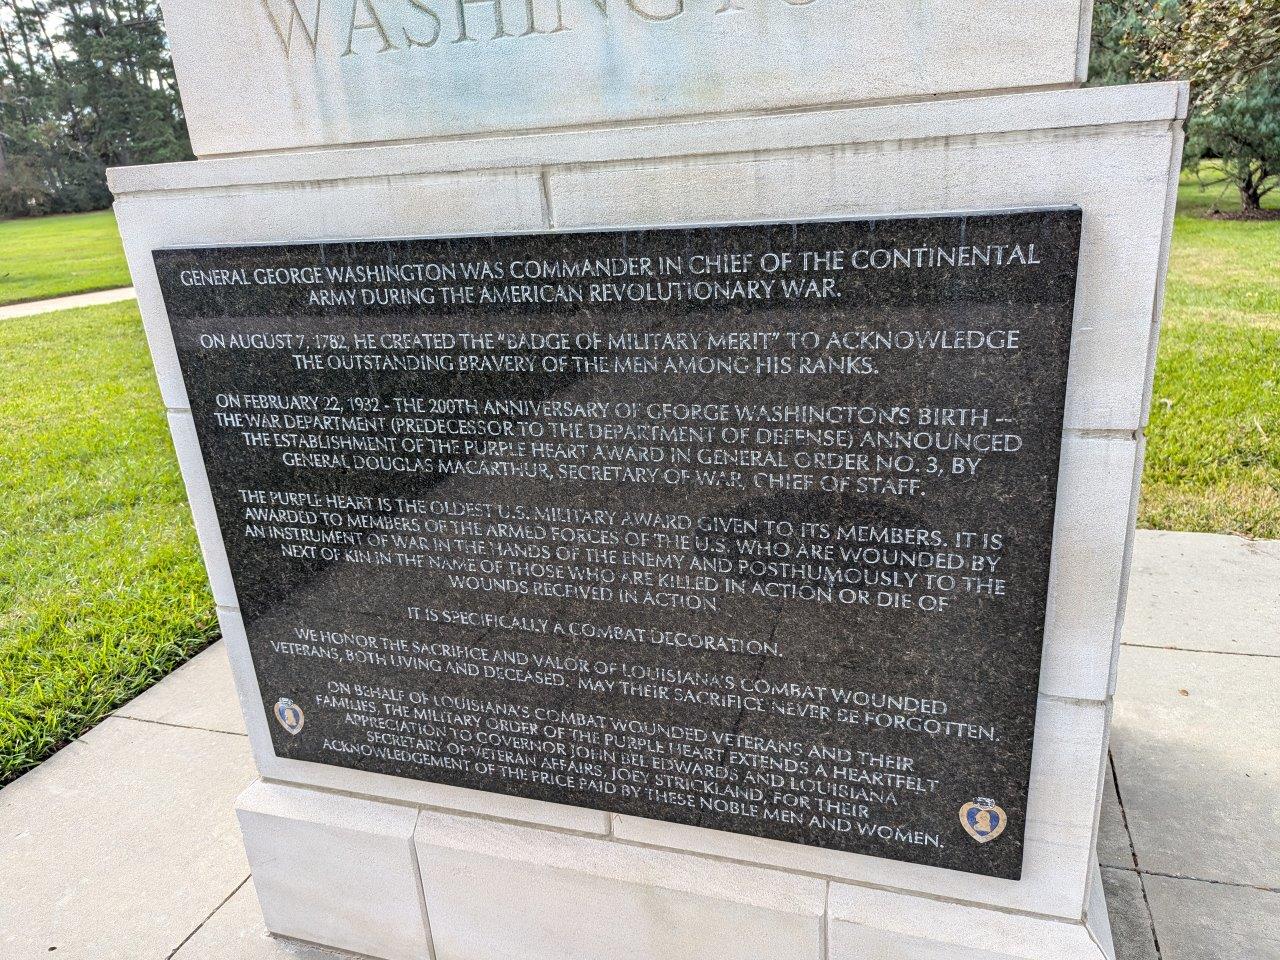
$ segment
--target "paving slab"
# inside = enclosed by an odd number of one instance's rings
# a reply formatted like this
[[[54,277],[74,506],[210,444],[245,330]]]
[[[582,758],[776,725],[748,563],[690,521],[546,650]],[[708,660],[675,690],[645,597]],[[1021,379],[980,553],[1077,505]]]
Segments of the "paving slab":
[[[116,711],[116,716],[244,735],[245,726],[237,698],[224,642],[219,641],[184,665],[164,680]]]
[[[1135,542],[1123,637],[1124,643],[1280,657],[1280,541],[1252,541],[1233,536],[1139,530]]]
[[[0,321],[67,309],[111,303],[134,299],[136,295],[133,287],[125,287],[23,303],[0,306]]]
[[[1161,960],[1280,960],[1280,893],[1245,887],[1147,875],[1144,880],[1159,944]]]
[[[1101,873],[1117,960],[1161,960],[1156,944],[1140,878],[1135,871],[1104,868]]]
[[[332,960],[336,957],[351,958],[352,954],[340,954],[294,941],[275,938],[266,932],[253,883],[250,879],[176,951],[171,960]]]
[[[1125,646],[1121,653],[1111,744],[1117,783],[1140,871],[1280,889],[1280,659]]]
[[[0,793],[0,957],[11,960],[164,960],[249,874],[233,809],[234,798],[254,777],[246,737],[112,717]]]

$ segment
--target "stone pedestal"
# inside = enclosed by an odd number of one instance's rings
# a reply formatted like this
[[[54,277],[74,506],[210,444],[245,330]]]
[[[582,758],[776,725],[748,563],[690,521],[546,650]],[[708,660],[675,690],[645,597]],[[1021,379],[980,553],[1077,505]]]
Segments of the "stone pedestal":
[[[1087,899],[1073,919],[1028,912],[988,910],[957,895],[954,900],[837,881],[816,875],[630,842],[616,835],[555,831],[479,816],[462,816],[259,782],[242,796],[237,807],[268,929],[284,936],[393,960],[523,957],[588,960],[606,957],[683,960],[757,960],[762,957],[856,960],[867,957],[921,960],[1085,960],[1115,957],[1097,866],[1090,873]]]
[[[619,102],[560,86],[553,102],[505,80],[493,100],[416,103],[424,79],[404,60],[409,33],[424,42],[429,21],[378,26],[358,5],[353,43],[373,46],[341,59],[350,23],[334,38],[322,17],[317,52],[309,50],[310,21],[273,2],[274,22],[256,16],[252,36],[227,28],[226,9],[173,1],[165,9],[200,161],[111,171],[116,210],[261,776],[237,805],[266,925],[277,934],[385,960],[772,958],[919,960],[1092,960],[1114,956],[1094,853],[1112,693],[1187,95],[1182,84],[1066,90],[1083,76],[1088,4],[982,4],[947,23],[906,17],[904,3],[841,8],[837,20],[865,19],[835,35],[834,7],[785,26],[818,47],[817,69],[843,63],[848,43],[878,65],[865,75],[854,66],[765,84],[781,48],[736,61],[723,35],[694,33],[711,53],[711,67],[645,45],[629,84],[678,62],[647,94],[633,85]],[[275,753],[151,252],[164,248],[1021,209],[1079,206],[1083,228],[1022,876],[1015,881],[277,757]],[[488,46],[447,79],[502,71],[501,48]],[[547,76],[566,82],[592,75],[600,65],[557,60]],[[518,48],[513,73],[529,81],[541,55]],[[600,24],[572,42],[598,54]],[[708,70],[727,85],[722,92],[676,82],[708,81]],[[924,31],[900,45],[880,35],[888,30]],[[749,38],[758,47],[774,36],[757,24]],[[354,89],[360,79],[382,81],[376,93]],[[293,55],[271,52],[293,33]],[[552,35],[488,43],[551,42]],[[643,16],[623,36],[651,25]]]

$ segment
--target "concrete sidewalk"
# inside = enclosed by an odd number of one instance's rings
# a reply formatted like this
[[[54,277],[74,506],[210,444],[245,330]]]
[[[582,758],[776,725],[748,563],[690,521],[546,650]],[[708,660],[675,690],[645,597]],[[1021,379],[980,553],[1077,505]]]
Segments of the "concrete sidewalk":
[[[1141,532],[1137,541],[1112,738],[1112,773],[1102,817],[1100,857],[1120,960],[1280,960],[1280,567],[1280,542],[1252,543],[1231,537]],[[254,775],[224,653],[219,645],[206,652],[0,794],[0,958],[7,960],[333,960],[329,952],[271,939],[263,929],[231,804]]]
[[[136,298],[133,286],[113,289],[22,303],[0,306],[0,321],[67,309],[113,303]]]

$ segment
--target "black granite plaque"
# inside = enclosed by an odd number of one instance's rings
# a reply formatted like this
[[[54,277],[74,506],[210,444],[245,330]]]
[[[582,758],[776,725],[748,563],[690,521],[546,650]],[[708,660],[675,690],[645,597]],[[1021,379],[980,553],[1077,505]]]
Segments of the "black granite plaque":
[[[992,214],[698,228],[156,251],[155,258],[277,754],[288,757],[1009,878],[1020,876],[1081,217],[1076,209]]]

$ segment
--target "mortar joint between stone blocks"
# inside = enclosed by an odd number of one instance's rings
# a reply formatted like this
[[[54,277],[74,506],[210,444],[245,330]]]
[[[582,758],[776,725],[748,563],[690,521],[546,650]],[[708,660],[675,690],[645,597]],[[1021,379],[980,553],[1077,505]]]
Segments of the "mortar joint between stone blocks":
[[[544,224],[549,229],[555,229],[555,218],[551,192],[550,167],[544,166],[539,171],[539,186]]]
[[[431,921],[426,898],[425,885],[417,838],[418,827],[421,821],[422,811],[420,807],[416,812],[413,829],[410,836],[410,843],[412,850],[412,858],[414,878],[417,890],[420,911],[427,948],[427,960],[436,960],[438,955],[435,945]]]
[[[466,168],[471,172],[527,172],[535,168],[543,170],[549,176],[564,172],[634,169],[701,162],[736,162],[745,160],[756,162],[785,157],[835,153],[848,154],[892,147],[917,148],[931,146],[945,147],[977,137],[994,144],[1061,138],[1100,131],[1139,132],[1150,131],[1153,135],[1164,136],[1175,121],[1163,118],[1132,121],[1107,121],[1091,124],[1033,127],[1009,130],[972,130],[922,136],[842,137],[810,143],[718,149],[671,151],[540,164],[535,161],[491,167]],[[937,214],[936,210],[896,211],[895,216],[909,216],[913,214]],[[426,176],[456,172],[443,169],[436,171],[425,171],[415,176]],[[356,181],[370,177],[343,178]]]
[[[831,898],[832,882],[828,879],[825,886],[824,897],[824,908],[823,917],[820,929],[819,952],[819,960],[829,960],[830,946],[830,926],[832,922],[831,907]]]

